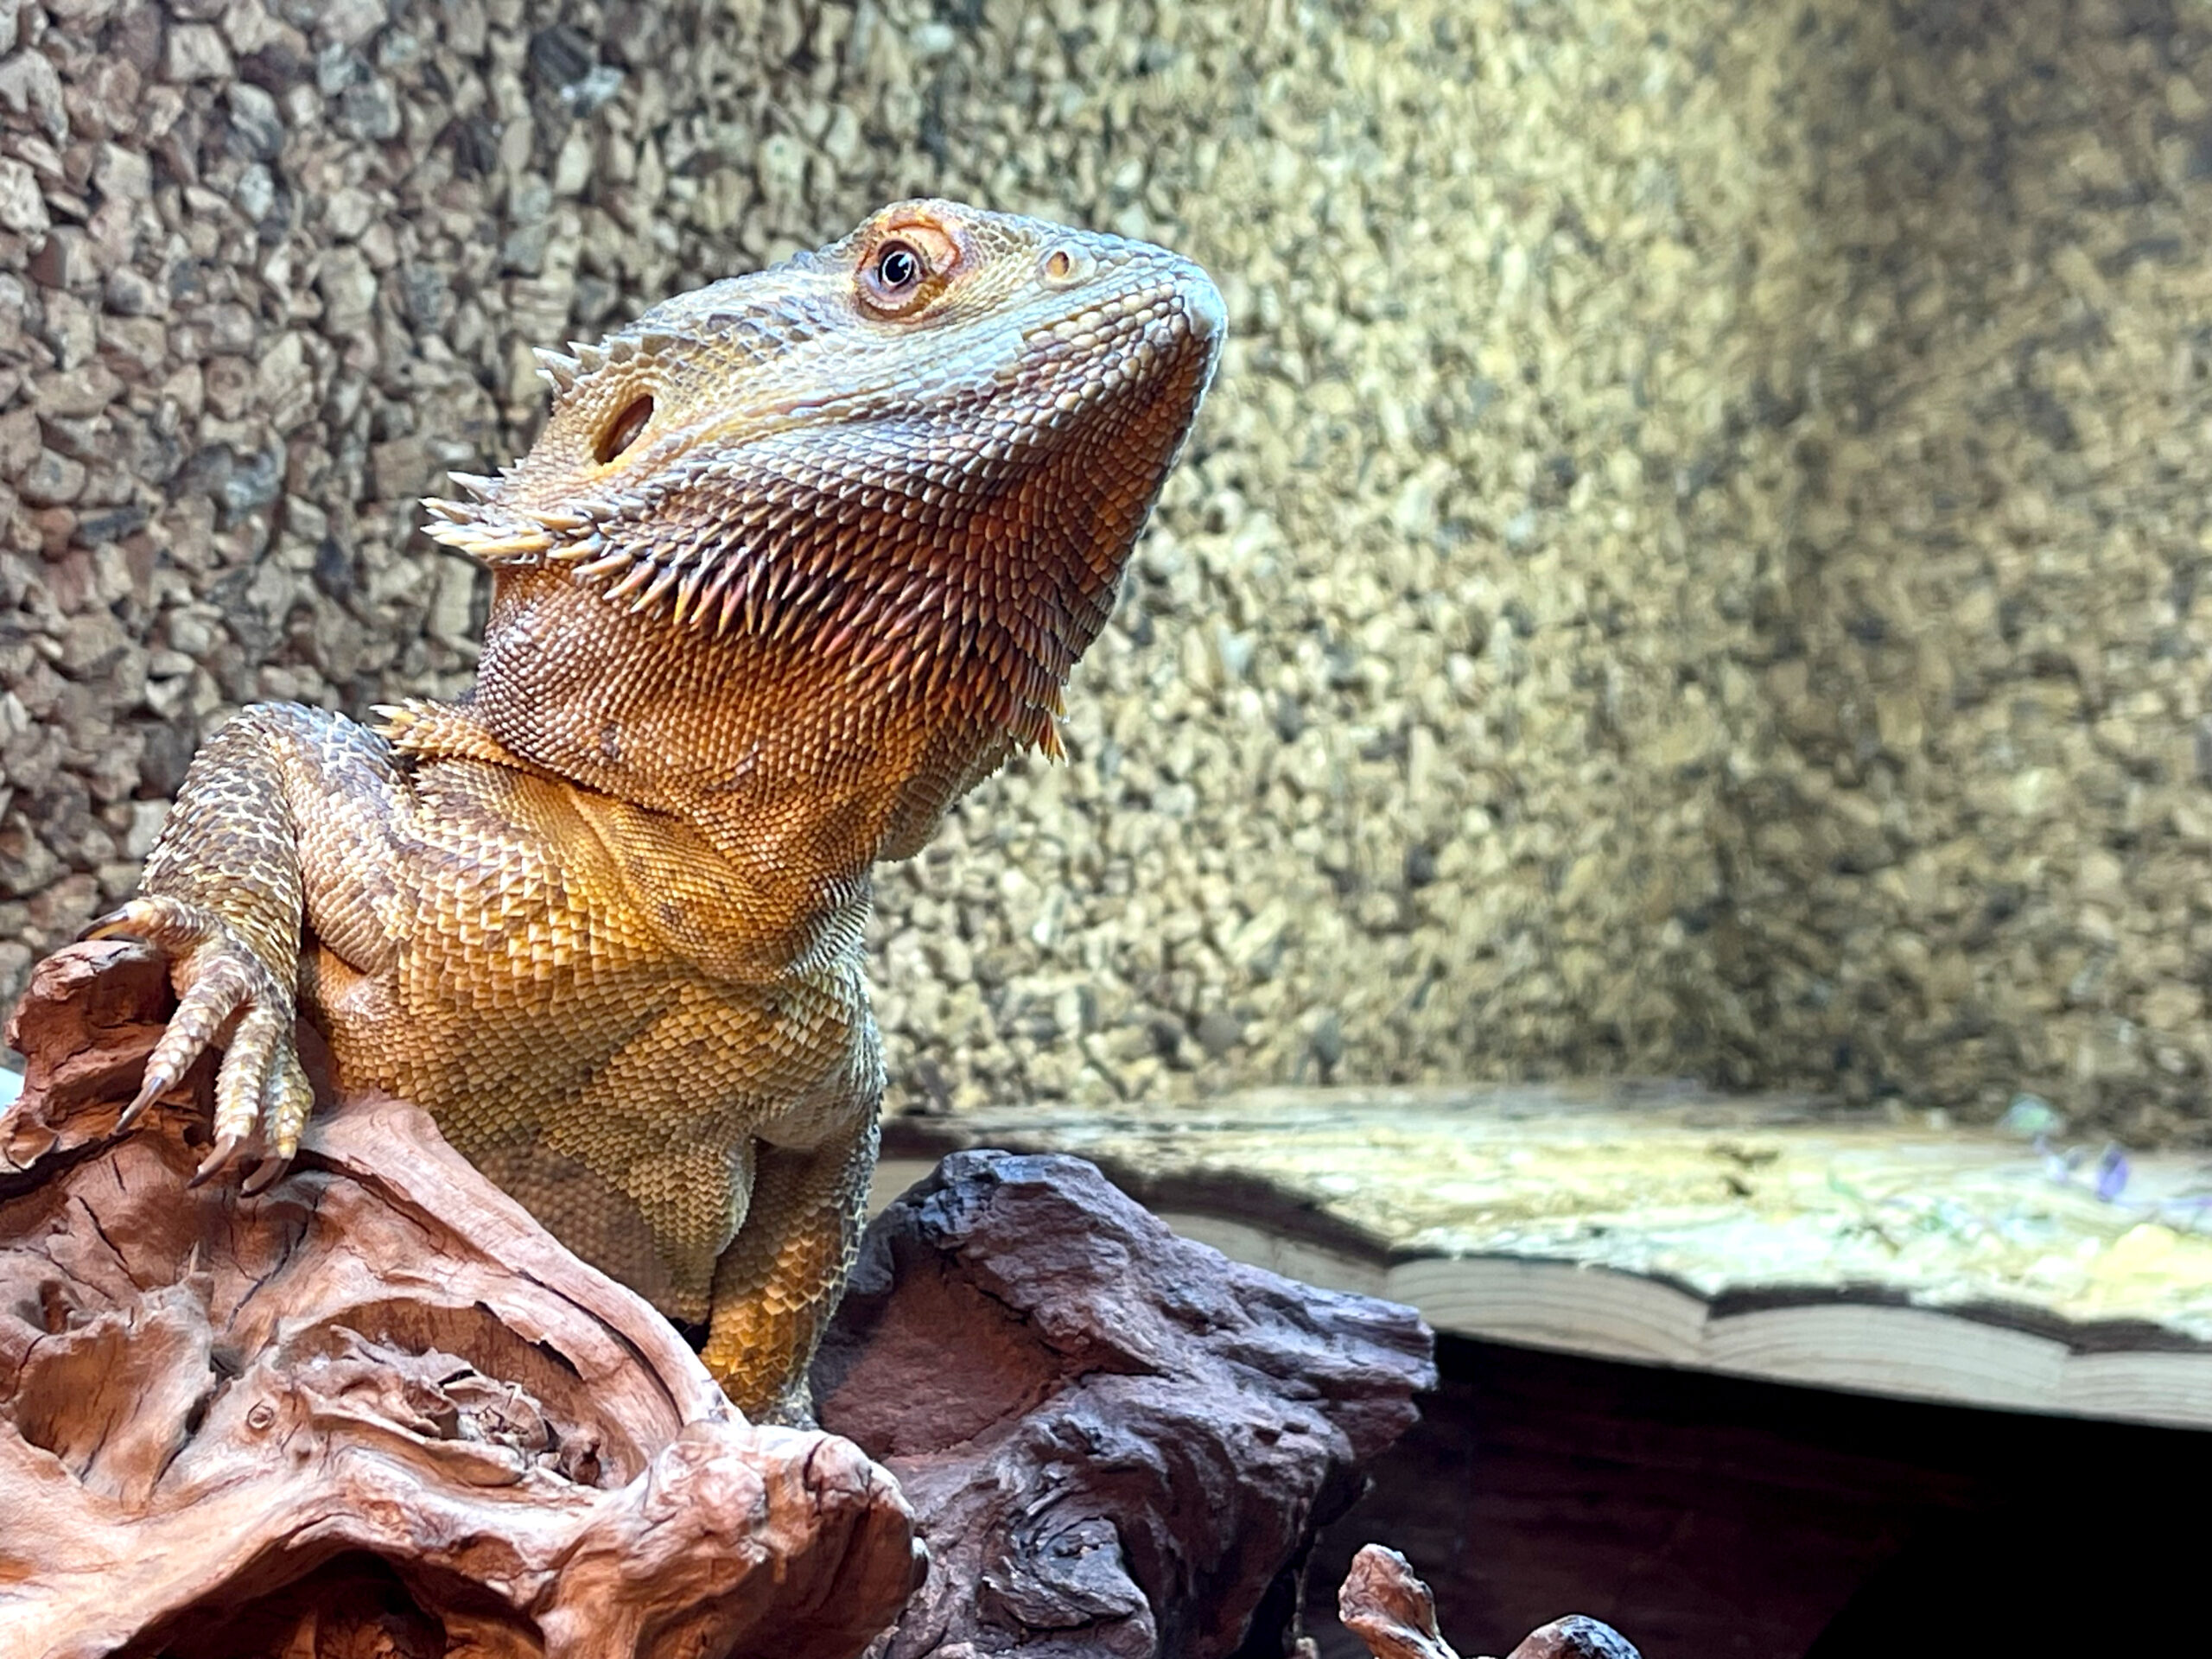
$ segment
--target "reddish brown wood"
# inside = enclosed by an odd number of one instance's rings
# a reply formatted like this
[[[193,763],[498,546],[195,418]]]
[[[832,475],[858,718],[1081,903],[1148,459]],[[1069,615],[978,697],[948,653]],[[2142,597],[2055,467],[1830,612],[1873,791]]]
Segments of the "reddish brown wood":
[[[1356,1554],[1339,1594],[1338,1614],[1341,1622],[1366,1644],[1376,1659],[1458,1659],[1439,1630],[1432,1593],[1402,1555],[1381,1545],[1369,1544]],[[1532,1632],[1516,1647],[1507,1659],[1639,1659],[1636,1649],[1607,1625],[1578,1614],[1554,1621]]]
[[[1296,1583],[1315,1531],[1359,1495],[1363,1467],[1414,1421],[1414,1393],[1433,1383],[1430,1335],[1409,1308],[1288,1281],[1175,1236],[1081,1159],[974,1151],[955,1154],[878,1218],[814,1376],[823,1425],[851,1436],[899,1475],[933,1554],[931,1573],[885,1651],[887,1659],[1006,1655],[1255,1659],[1285,1653],[1297,1612]]]
[[[1414,1574],[1403,1555],[1380,1545],[1369,1544],[1356,1554],[1339,1592],[1338,1614],[1340,1621],[1368,1646],[1376,1659],[1458,1659],[1438,1628],[1433,1598],[1427,1586]]]
[[[849,1656],[880,1633],[879,1656],[1261,1659],[1287,1651],[1314,1533],[1358,1496],[1364,1466],[1414,1421],[1413,1394],[1433,1382],[1429,1334],[1408,1309],[1293,1283],[1177,1237],[1078,1159],[963,1153],[879,1219],[816,1376],[827,1434],[751,1427],[729,1409],[680,1336],[637,1297],[577,1262],[446,1146],[425,1115],[397,1101],[353,1099],[319,1111],[296,1164],[257,1199],[226,1182],[187,1187],[207,1134],[205,1068],[130,1135],[113,1131],[170,1003],[164,969],[140,947],[99,944],[42,963],[9,1033],[31,1062],[25,1095],[0,1121],[0,1654],[483,1656]],[[918,1573],[915,1518],[935,1554],[925,1586],[887,1632]]]
[[[891,1478],[849,1443],[826,1434],[753,1427],[731,1410],[679,1335],[633,1294],[579,1262],[448,1148],[423,1113],[395,1101],[351,1100],[319,1115],[296,1164],[261,1198],[225,1185],[187,1190],[207,1117],[192,1101],[158,1108],[136,1134],[111,1137],[167,1006],[166,974],[138,947],[105,944],[70,949],[41,964],[9,1034],[30,1061],[24,1096],[0,1119],[0,1652],[54,1655],[382,1651],[514,1656],[854,1655],[894,1617],[918,1569],[909,1512]]]

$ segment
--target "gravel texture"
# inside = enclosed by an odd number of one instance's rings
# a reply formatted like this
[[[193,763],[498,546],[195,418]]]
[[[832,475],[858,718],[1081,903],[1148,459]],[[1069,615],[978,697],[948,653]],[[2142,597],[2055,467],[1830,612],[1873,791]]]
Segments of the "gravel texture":
[[[416,535],[415,496],[524,446],[543,404],[527,350],[615,322],[668,293],[826,239],[894,195],[933,190],[1169,240],[1217,273],[1236,330],[1216,399],[1071,702],[1070,766],[1023,766],[978,793],[927,855],[881,881],[880,1001],[900,1105],[1176,1096],[1258,1082],[1668,1072],[1986,1111],[2031,1088],[2082,1122],[2145,1140],[2206,1135],[2212,950],[2212,22],[2177,4],[1954,0],[1949,3],[1217,3],[524,4],[523,0],[0,0],[0,986],[129,886],[196,738],[244,700],[289,696],[346,707],[466,683],[482,600],[475,574]]]

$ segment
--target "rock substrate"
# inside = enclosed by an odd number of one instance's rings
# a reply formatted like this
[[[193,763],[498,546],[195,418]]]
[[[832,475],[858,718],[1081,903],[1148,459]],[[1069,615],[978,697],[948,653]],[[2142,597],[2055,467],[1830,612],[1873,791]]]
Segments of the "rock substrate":
[[[601,0],[0,0],[0,989],[130,884],[197,737],[244,701],[276,696],[348,707],[466,683],[478,577],[414,534],[416,494],[515,454],[540,413],[528,348],[592,333],[672,291],[825,239],[892,196],[932,190],[1173,240],[1221,277],[1235,328],[1219,390],[1110,629],[1071,696],[1070,768],[1021,767],[977,797],[928,855],[882,883],[878,975],[897,1097],[909,1107],[1176,1096],[1260,1084],[1637,1071],[1995,1110],[2022,1086],[2139,1138],[2205,1132],[2212,734],[2198,661],[2212,632],[2204,224],[2212,221],[2212,33],[2192,10],[2142,0],[1766,8],[1653,0],[1430,0],[1351,9],[1273,0],[670,4]]]

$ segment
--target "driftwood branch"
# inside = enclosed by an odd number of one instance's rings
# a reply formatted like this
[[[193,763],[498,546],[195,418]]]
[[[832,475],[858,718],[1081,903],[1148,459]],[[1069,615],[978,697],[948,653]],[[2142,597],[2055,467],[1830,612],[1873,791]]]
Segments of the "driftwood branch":
[[[578,1262],[447,1147],[423,1113],[394,1101],[350,1101],[319,1116],[296,1164],[259,1199],[220,1185],[188,1191],[207,1117],[189,1099],[118,1140],[111,1132],[168,1006],[165,973],[138,947],[93,944],[42,963],[9,1033],[30,1061],[26,1092],[0,1122],[0,1652],[276,1653],[335,1619],[379,1626],[392,1652],[464,1650],[491,1656],[853,1655],[894,1617],[918,1570],[909,1513],[888,1476],[842,1440],[747,1425],[672,1329],[637,1297]]]
[[[1363,1466],[1414,1422],[1413,1394],[1434,1383],[1430,1334],[1409,1308],[1287,1281],[1177,1236],[1082,1160],[977,1152],[955,1154],[879,1217],[814,1375],[823,1424],[862,1444],[899,1476],[931,1547],[931,1574],[885,1649],[887,1658],[1090,1655],[1203,1659],[1284,1654],[1297,1613],[1300,1573],[1314,1534],[1360,1496]]]
[[[137,946],[78,946],[41,963],[9,1033],[31,1061],[26,1093],[0,1120],[0,1653],[226,1655],[726,1656],[893,1656],[1269,1659],[1289,1649],[1302,1565],[1316,1531],[1358,1496],[1362,1467],[1414,1421],[1413,1393],[1433,1382],[1427,1332],[1408,1309],[1292,1283],[1178,1238],[1078,1159],[963,1154],[880,1217],[816,1374],[826,1434],[751,1427],[728,1408],[680,1337],[638,1298],[577,1262],[447,1147],[423,1114],[396,1101],[351,1100],[319,1111],[296,1164],[257,1199],[226,1184],[186,1187],[207,1135],[205,1069],[129,1135],[113,1129],[171,1003],[162,964]],[[918,1573],[915,1521],[934,1555],[925,1584],[888,1631]]]
[[[1368,1646],[1375,1659],[1459,1659],[1453,1649],[1443,1640],[1437,1623],[1433,1594],[1402,1555],[1382,1546],[1369,1544],[1356,1554],[1339,1594],[1338,1618]],[[1611,1627],[1585,1616],[1576,1615],[1554,1621],[1529,1634],[1507,1659],[1638,1659],[1637,1649]]]
[[[1368,1646],[1375,1659],[1459,1659],[1442,1637],[1437,1623],[1433,1594],[1402,1555],[1381,1545],[1369,1544],[1356,1554],[1338,1595],[1339,1620]]]

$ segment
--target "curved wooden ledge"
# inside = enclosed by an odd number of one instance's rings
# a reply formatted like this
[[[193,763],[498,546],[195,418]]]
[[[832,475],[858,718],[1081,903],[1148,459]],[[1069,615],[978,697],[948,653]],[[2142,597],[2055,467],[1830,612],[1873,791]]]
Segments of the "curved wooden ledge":
[[[945,1148],[985,1145],[1078,1153],[1186,1236],[1287,1276],[1411,1304],[1440,1332],[1606,1357],[1897,1397],[2182,1427],[2212,1427],[2211,1160],[2183,1154],[2135,1159],[2116,1198],[2099,1198],[2087,1168],[1992,1131],[1940,1128],[1794,1098],[1725,1098],[1678,1088],[1611,1085],[1258,1091],[1191,1107],[1134,1106],[1083,1115],[1012,1110],[890,1125],[879,1190],[895,1193]]]

